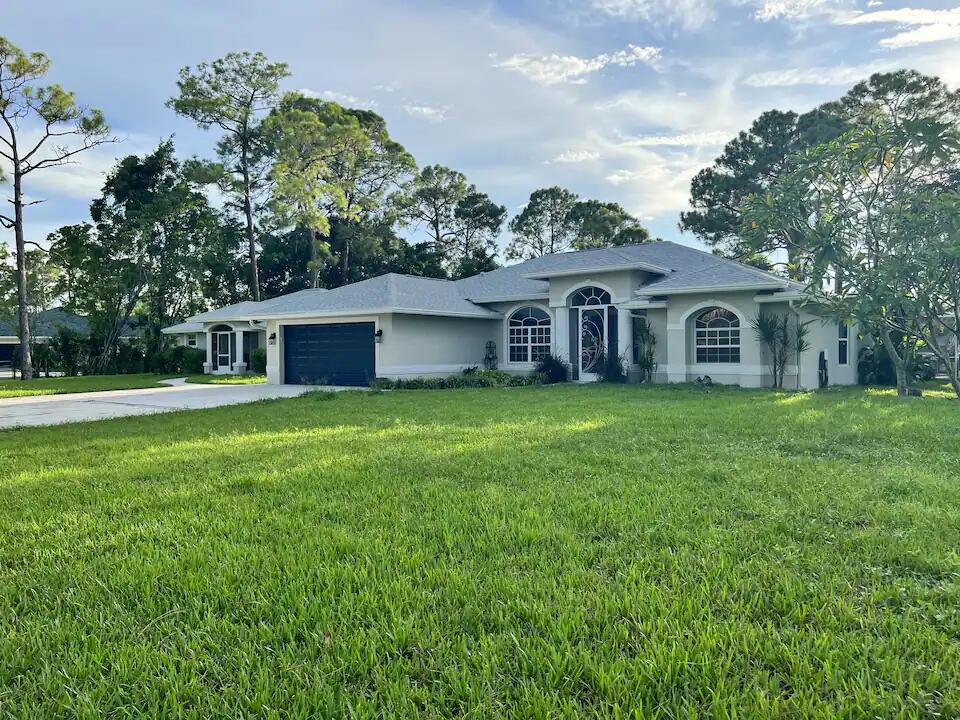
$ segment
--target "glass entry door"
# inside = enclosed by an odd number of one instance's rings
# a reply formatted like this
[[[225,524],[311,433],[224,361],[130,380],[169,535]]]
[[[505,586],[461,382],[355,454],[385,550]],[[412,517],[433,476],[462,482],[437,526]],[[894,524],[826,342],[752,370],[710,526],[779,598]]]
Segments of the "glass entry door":
[[[580,320],[579,324],[580,330],[580,380],[595,380],[605,353],[605,347],[607,332],[607,317],[606,308],[602,307],[598,308],[579,307]]]
[[[230,351],[230,341],[232,332],[220,332],[214,334],[215,343],[214,347],[215,357],[215,369],[222,372],[229,372],[231,368]]]

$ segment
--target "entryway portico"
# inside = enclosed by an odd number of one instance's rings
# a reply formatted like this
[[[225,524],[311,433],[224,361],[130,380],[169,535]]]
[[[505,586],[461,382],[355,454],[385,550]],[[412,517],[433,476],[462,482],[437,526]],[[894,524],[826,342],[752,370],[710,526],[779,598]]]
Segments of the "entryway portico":
[[[261,335],[264,331],[257,329],[251,329],[248,323],[220,323],[210,327],[207,331],[206,358],[204,374],[244,374],[251,368],[250,353],[261,345]]]

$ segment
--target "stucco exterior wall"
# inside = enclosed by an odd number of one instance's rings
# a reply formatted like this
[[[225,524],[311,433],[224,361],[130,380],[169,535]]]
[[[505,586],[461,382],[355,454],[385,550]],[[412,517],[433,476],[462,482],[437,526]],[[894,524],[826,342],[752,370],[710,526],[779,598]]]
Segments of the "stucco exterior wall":
[[[395,314],[316,318],[301,318],[286,320],[268,320],[266,336],[276,335],[275,344],[267,343],[267,382],[273,384],[282,384],[284,376],[283,359],[283,327],[287,325],[373,322],[377,331],[382,331],[382,340],[375,344],[375,364],[377,377],[397,378],[443,376],[457,373],[468,367],[482,366],[486,342],[496,339],[496,333],[502,322],[498,320]]]
[[[486,342],[493,340],[500,346],[497,330],[502,326],[502,321],[494,320],[394,314],[381,317],[384,333],[383,340],[379,347],[377,370],[378,377],[409,377],[447,375],[459,372],[468,367],[483,366]]]

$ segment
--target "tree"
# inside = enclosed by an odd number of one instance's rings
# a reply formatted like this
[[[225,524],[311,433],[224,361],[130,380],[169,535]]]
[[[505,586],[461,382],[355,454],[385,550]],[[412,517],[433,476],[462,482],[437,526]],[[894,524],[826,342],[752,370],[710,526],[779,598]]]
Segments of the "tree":
[[[274,182],[272,207],[279,225],[301,227],[310,235],[310,259],[308,265],[311,287],[318,287],[321,258],[328,250],[322,238],[329,235],[329,215],[331,208],[346,208],[346,199],[342,187],[332,179],[327,165],[338,152],[341,143],[362,142],[362,138],[350,136],[360,134],[358,123],[330,125],[313,108],[303,109],[301,101],[303,96],[292,94],[285,97],[279,108],[272,113],[264,125],[264,135],[274,150],[275,158],[271,173]]]
[[[392,196],[391,203],[398,218],[402,223],[425,227],[437,251],[442,252],[456,235],[455,214],[457,206],[468,194],[469,188],[466,178],[462,173],[440,165],[425,166],[399,191]]]
[[[385,213],[385,196],[416,168],[413,158],[401,145],[390,138],[384,120],[374,112],[344,108],[336,103],[323,101],[290,92],[265,122],[265,137],[276,157],[273,173],[276,179],[274,208],[281,222],[285,214],[289,221],[297,222],[314,233],[313,281],[318,283],[320,259],[336,261],[342,266],[336,277],[351,278],[350,261],[353,238],[358,234],[350,229],[351,223],[366,223]],[[336,252],[331,251],[330,224],[333,219],[339,232]],[[303,192],[308,192],[310,208],[297,208],[297,199],[304,200]]]
[[[650,240],[649,231],[641,225],[637,219],[625,211],[619,204],[592,200],[583,200],[575,203],[570,210],[570,219],[575,227],[572,245],[577,250],[643,243]]]
[[[62,227],[47,236],[48,253],[50,257],[61,269],[55,290],[56,296],[63,298],[66,307],[73,307],[77,301],[77,290],[82,281],[83,261],[85,250],[89,243],[93,227],[88,223],[81,223]]]
[[[835,140],[798,155],[793,170],[773,184],[764,194],[751,197],[745,204],[743,233],[746,241],[778,233],[795,235],[811,273],[810,293],[839,318],[856,320],[877,332],[896,369],[898,393],[908,394],[910,347],[919,339],[930,342],[931,313],[940,314],[948,309],[928,298],[936,284],[925,264],[936,262],[933,275],[952,251],[945,241],[956,226],[956,206],[945,200],[946,189],[960,167],[960,136],[951,117],[895,117],[881,110],[864,119],[863,124]],[[844,281],[828,289],[824,281],[840,276]]]
[[[57,85],[36,85],[50,70],[51,62],[47,56],[38,52],[27,54],[4,38],[0,39],[0,156],[9,164],[12,175],[12,195],[13,215],[0,214],[0,224],[14,230],[17,279],[21,377],[28,381],[33,375],[30,340],[26,241],[24,230],[24,208],[38,201],[25,202],[24,182],[32,173],[67,163],[80,153],[113,140],[101,111],[78,106],[74,94]]]
[[[507,259],[527,259],[565,251],[571,247],[575,236],[576,223],[570,213],[577,201],[577,195],[558,186],[534,191],[531,195],[527,204],[521,212],[511,220],[509,228],[514,237],[506,249]]]
[[[226,133],[217,144],[217,153],[223,166],[222,188],[239,200],[246,223],[251,293],[254,300],[260,300],[260,288],[254,218],[255,198],[264,185],[269,165],[261,144],[260,126],[263,115],[277,104],[279,97],[279,81],[290,75],[286,63],[271,63],[263,53],[235,52],[209,63],[202,63],[192,70],[189,66],[181,69],[178,82],[179,96],[168,100],[166,105],[179,114],[192,119],[204,130],[216,126]]]
[[[693,233],[709,246],[718,250],[725,256],[739,259],[782,250],[786,256],[785,270],[795,278],[802,278],[805,272],[796,262],[799,238],[789,233],[760,237],[752,236],[753,244],[744,244],[740,232],[742,224],[741,208],[749,196],[761,193],[787,171],[795,154],[836,137],[846,128],[837,114],[827,109],[817,109],[802,115],[774,110],[763,112],[747,131],[743,131],[727,144],[712,166],[697,173],[691,184],[690,211],[681,213],[680,230]]]
[[[86,246],[80,277],[84,281],[77,287],[78,303],[88,316],[101,348],[95,367],[102,372],[108,369],[116,353],[120,337],[136,310],[145,319],[145,344],[148,357],[157,354],[164,347],[160,329],[174,320],[204,308],[202,294],[204,269],[200,260],[210,254],[231,254],[224,248],[220,217],[210,206],[200,188],[190,181],[175,156],[172,141],[166,140],[152,153],[143,157],[130,155],[120,160],[105,182],[101,197],[92,202],[91,213],[96,229]]]
[[[506,207],[495,204],[487,194],[479,192],[472,184],[467,193],[456,205],[453,218],[454,232],[452,239],[447,243],[447,253],[454,277],[461,278],[496,268],[495,257],[497,252],[496,239],[499,235],[507,215]]]

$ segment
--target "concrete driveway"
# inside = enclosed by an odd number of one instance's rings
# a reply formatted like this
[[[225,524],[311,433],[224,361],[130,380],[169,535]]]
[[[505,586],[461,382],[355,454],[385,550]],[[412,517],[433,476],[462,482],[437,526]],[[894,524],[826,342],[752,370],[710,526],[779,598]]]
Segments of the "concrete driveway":
[[[340,390],[344,388],[289,385],[220,385],[188,384],[182,379],[165,381],[169,387],[67,394],[0,399],[0,429],[24,426],[50,425],[151,414],[181,410],[211,408],[277,398],[295,397],[314,390]]]

